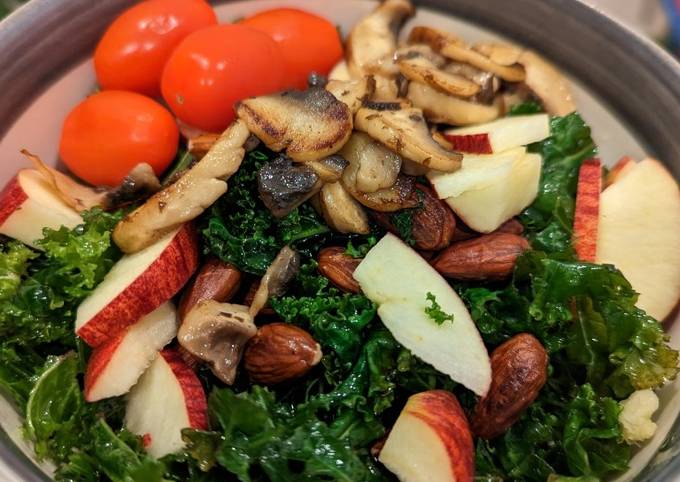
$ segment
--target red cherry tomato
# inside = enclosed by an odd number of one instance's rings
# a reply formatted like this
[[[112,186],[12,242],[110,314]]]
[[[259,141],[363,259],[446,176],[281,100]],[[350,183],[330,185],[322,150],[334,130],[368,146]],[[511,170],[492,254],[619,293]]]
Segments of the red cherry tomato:
[[[161,84],[163,97],[177,117],[187,124],[211,132],[219,132],[225,129],[234,118],[233,103],[245,98],[275,92],[283,87],[285,64],[278,45],[266,34],[241,25],[220,25],[207,28],[189,35],[175,50],[169,59],[164,70]]]
[[[148,97],[132,92],[111,90],[94,94],[83,101],[70,112],[63,125],[60,146],[60,155],[66,165],[75,175],[92,184],[114,186],[120,183],[133,167],[140,163],[145,162],[151,165],[156,175],[160,175],[171,163],[177,152],[179,137],[178,127],[172,115],[161,105]]]
[[[160,80],[163,68],[172,51],[186,36],[195,31],[218,23],[213,9],[204,0],[147,0],[128,9],[110,25],[97,46],[94,57],[95,68],[99,84],[104,89],[130,90],[151,96],[158,96],[160,92]]]
[[[300,10],[289,8],[279,8],[261,12],[244,20],[240,23],[268,34],[280,44],[287,66],[287,79],[290,85],[299,88],[305,88],[309,73],[314,72],[326,75],[343,56],[343,47],[337,28],[329,21],[316,15]]]

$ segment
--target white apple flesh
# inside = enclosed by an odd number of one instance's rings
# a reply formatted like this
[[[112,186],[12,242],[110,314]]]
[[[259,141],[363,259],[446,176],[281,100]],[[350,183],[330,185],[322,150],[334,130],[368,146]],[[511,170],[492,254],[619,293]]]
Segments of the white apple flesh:
[[[190,278],[198,264],[198,247],[195,230],[190,224],[186,224],[152,245],[136,253],[122,257],[90,295],[78,307],[75,326],[76,334],[91,346],[95,347],[118,335],[124,330],[174,296]]]
[[[371,249],[355,271],[354,276],[366,296],[378,305],[378,315],[397,341],[421,359],[481,396],[487,393],[491,380],[491,371],[489,357],[480,335],[463,302],[445,280],[417,253],[392,234],[388,234]],[[426,298],[428,293],[432,293],[444,312],[454,316],[453,322],[447,321],[439,325],[426,314],[425,309],[431,305]]]
[[[173,304],[168,301],[144,317],[125,331],[96,348],[92,353],[88,361],[84,384],[85,397],[87,401],[92,402],[111,397],[123,395],[129,391],[152,362],[158,351],[170,342],[176,336],[178,327],[177,314]]]
[[[639,294],[637,306],[658,320],[664,320],[674,308],[680,296],[680,201],[680,193],[677,182],[660,162],[648,159],[626,168],[625,176],[618,176],[613,184],[602,192],[600,200],[600,220],[597,244],[597,262],[615,265],[620,270]]]
[[[184,445],[181,436],[181,429],[188,428],[207,430],[208,425],[206,396],[200,380],[182,359],[180,354],[175,349],[163,349],[157,356],[128,395],[125,416],[125,426],[132,432],[143,437],[146,451],[154,457],[159,458],[182,449]]]
[[[31,169],[23,169],[8,183],[0,193],[0,233],[18,240],[32,247],[37,247],[36,241],[42,238],[42,232],[44,228],[58,229],[63,226],[73,228],[83,222],[81,216],[69,206],[54,192],[53,188],[37,170]]]
[[[483,124],[462,128],[451,129],[444,131],[444,136],[452,144],[454,151],[483,154],[498,153],[521,146],[525,146],[545,139],[550,136],[550,121],[548,113],[507,117]]]

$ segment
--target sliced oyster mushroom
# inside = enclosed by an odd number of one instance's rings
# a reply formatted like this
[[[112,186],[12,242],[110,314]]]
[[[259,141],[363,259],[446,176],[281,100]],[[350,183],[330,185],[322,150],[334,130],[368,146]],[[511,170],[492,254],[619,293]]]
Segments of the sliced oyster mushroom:
[[[423,56],[402,58],[397,61],[401,74],[409,80],[424,83],[444,93],[462,97],[470,97],[475,95],[480,92],[481,88],[478,84],[462,76],[446,72],[440,69],[429,59]]]
[[[106,194],[105,205],[107,209],[113,209],[121,207],[145,198],[156,193],[161,189],[161,185],[152,168],[149,164],[144,163],[140,163],[132,169],[119,186],[110,191]]]
[[[524,70],[521,66],[515,65],[510,66],[498,64],[487,57],[478,51],[472,49],[461,39],[451,34],[428,27],[421,26],[414,27],[409,36],[409,43],[424,43],[430,46],[432,49],[446,57],[459,62],[467,63],[481,70],[490,72],[509,82],[519,82],[524,80],[525,76]]]
[[[375,211],[384,212],[393,212],[418,206],[419,202],[415,192],[415,178],[408,176],[400,175],[392,187],[369,193],[358,192],[352,184],[343,185],[350,194],[360,203],[364,206]]]
[[[333,155],[319,161],[312,161],[305,163],[305,165],[315,171],[323,182],[330,183],[339,181],[345,168],[348,166],[349,162],[340,155]]]
[[[523,51],[523,49],[513,45],[490,41],[492,42],[480,42],[475,44],[472,49],[480,53],[496,64],[504,66],[512,66],[518,64]]]
[[[417,108],[402,108],[395,110],[378,110],[363,106],[357,113],[355,118],[356,128],[382,143],[390,149],[404,157],[432,169],[448,172],[452,172],[458,169],[462,158],[461,154],[445,150],[434,141],[431,136],[421,110]],[[455,99],[444,94],[439,94],[445,97]]]
[[[519,57],[519,63],[524,66],[526,73],[525,84],[540,100],[548,113],[558,116],[564,116],[574,112],[576,108],[569,83],[562,75],[556,67],[534,52],[530,51],[526,51]]]
[[[205,156],[174,183],[157,193],[117,224],[113,233],[113,239],[124,253],[134,253],[148,246],[180,225],[197,217],[227,191],[226,180],[238,170],[245,153],[243,146],[249,135],[248,129],[243,121],[237,120],[228,128]]]
[[[408,94],[408,99],[413,102],[413,105],[421,109],[430,122],[464,126],[493,121],[502,114],[502,104],[498,101],[490,105],[476,103],[444,94],[429,86],[415,82],[410,82]]]
[[[349,233],[366,234],[370,233],[370,228],[367,216],[361,205],[347,192],[340,182],[330,183],[324,185],[314,203],[330,227],[339,232],[349,234]]]
[[[276,218],[284,217],[319,191],[323,183],[316,172],[305,164],[293,163],[290,158],[282,155],[264,165],[258,172],[258,189],[261,200]]]
[[[476,84],[480,87],[479,92],[469,100],[480,103],[488,104],[492,102],[501,85],[500,79],[492,73],[480,70],[468,64],[457,62],[450,62],[442,69],[446,72],[463,77]]]
[[[304,91],[290,91],[247,99],[236,104],[237,116],[244,121],[250,130],[271,149],[278,152],[285,149],[288,156],[299,162],[319,160],[337,152],[344,144],[351,134],[353,126],[352,114],[348,106],[335,98],[333,94],[322,88],[311,88]]]
[[[249,308],[242,305],[223,303],[212,300],[201,300],[187,314],[179,330],[178,339],[181,346],[193,356],[208,363],[213,373],[226,384],[230,386],[234,382],[238,365],[248,340],[256,334],[257,330],[252,317],[248,312]]]
[[[359,80],[351,80],[347,81],[333,80],[329,80],[325,87],[328,91],[334,95],[337,100],[346,104],[352,113],[355,113],[361,106],[363,102],[369,99],[374,95],[376,88],[376,82],[373,76],[367,76]]]
[[[271,297],[284,295],[287,284],[295,277],[298,272],[300,267],[300,254],[286,245],[277,255],[261,280],[253,298],[249,311],[250,315],[254,317],[265,307]]]
[[[402,161],[400,156],[366,134],[362,132],[354,132],[339,154],[350,163],[344,171],[342,177],[345,187],[351,186],[352,190],[362,193],[371,193],[392,187],[395,183],[401,169]]]
[[[350,73],[346,60],[342,60],[333,67],[328,75],[328,80],[348,81],[355,80]]]
[[[414,14],[415,9],[409,0],[385,0],[372,12],[357,23],[349,34],[346,44],[346,51],[347,65],[351,76],[362,77],[368,74],[373,74],[379,71],[381,64],[390,60],[397,47],[397,35],[403,24],[408,18]]]

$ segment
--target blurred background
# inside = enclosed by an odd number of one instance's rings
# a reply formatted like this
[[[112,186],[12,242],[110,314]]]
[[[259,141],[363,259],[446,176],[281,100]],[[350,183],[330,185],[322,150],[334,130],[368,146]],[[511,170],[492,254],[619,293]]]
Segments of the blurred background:
[[[622,21],[637,31],[658,42],[680,55],[680,0],[580,0]],[[5,16],[13,10],[29,0],[0,0],[0,18]]]

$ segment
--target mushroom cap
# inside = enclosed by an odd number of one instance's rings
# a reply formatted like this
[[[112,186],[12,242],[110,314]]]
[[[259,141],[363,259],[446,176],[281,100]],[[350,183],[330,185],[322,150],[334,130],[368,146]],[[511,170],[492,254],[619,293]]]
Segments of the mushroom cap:
[[[410,82],[407,98],[417,107],[421,109],[429,121],[436,123],[442,123],[459,126],[479,124],[492,121],[499,117],[502,111],[502,104],[498,102],[488,105],[473,102],[441,93],[428,85],[415,82]]]
[[[533,51],[525,51],[519,59],[519,63],[523,65],[526,71],[525,84],[541,101],[547,112],[553,115],[560,116],[565,116],[575,111],[576,107],[569,83],[553,65]]]
[[[293,163],[291,159],[282,155],[262,166],[257,175],[259,196],[265,205],[275,217],[280,218],[285,216],[312,196],[321,188],[322,182],[316,172],[305,164]]]
[[[325,184],[322,188],[315,202],[316,206],[321,213],[328,224],[337,231],[343,233],[369,234],[370,228],[367,215],[362,207],[347,191],[340,182]]]

